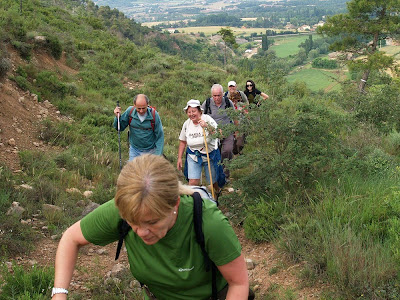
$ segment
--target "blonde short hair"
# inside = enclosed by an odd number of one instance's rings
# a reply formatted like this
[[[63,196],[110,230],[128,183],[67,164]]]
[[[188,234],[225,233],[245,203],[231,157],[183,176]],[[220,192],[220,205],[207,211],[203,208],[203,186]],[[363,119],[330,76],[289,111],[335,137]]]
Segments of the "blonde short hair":
[[[173,166],[166,159],[161,156],[150,154],[146,154],[135,158],[134,160],[127,163],[122,170],[117,181],[117,188],[115,198],[115,203],[119,210],[121,217],[131,223],[136,224],[140,221],[140,217],[146,212],[149,212],[160,218],[164,218],[177,203],[179,195],[179,183],[177,174]]]

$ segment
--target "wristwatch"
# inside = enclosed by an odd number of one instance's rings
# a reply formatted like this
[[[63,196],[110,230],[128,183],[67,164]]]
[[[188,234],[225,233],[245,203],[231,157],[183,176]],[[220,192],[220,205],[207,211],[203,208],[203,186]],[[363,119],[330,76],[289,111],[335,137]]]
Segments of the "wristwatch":
[[[56,294],[68,294],[68,290],[67,290],[63,288],[61,288],[53,287],[52,290],[51,297],[52,297]]]

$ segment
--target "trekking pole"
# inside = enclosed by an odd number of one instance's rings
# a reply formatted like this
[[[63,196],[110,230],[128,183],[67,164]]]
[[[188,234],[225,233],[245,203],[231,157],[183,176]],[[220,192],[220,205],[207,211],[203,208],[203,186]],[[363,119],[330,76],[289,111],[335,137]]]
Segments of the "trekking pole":
[[[121,153],[121,140],[120,123],[120,113],[117,114],[118,126],[118,137],[119,153],[119,163],[120,171],[122,170],[122,166]],[[119,107],[119,101],[117,101],[117,107]]]
[[[206,137],[206,133],[204,127],[202,128],[203,130],[204,141],[205,143],[206,151],[208,166],[210,181],[212,195],[213,199],[216,199],[214,194],[214,190],[212,176],[211,170],[210,161],[208,150],[208,147]]]

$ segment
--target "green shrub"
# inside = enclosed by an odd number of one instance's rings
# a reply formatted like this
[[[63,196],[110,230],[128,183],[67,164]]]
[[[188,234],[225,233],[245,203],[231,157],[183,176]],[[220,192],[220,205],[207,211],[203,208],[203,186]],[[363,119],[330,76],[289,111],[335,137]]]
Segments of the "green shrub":
[[[21,57],[26,60],[29,61],[31,57],[32,53],[32,48],[33,48],[31,44],[24,42],[14,40],[13,42],[12,40],[12,45],[17,49]]]
[[[271,241],[275,239],[278,235],[279,227],[284,222],[285,214],[287,210],[285,203],[280,201],[267,201],[260,197],[259,203],[251,206],[247,208],[247,214],[246,218],[244,222],[244,228],[246,237],[254,241]]]
[[[62,45],[58,37],[56,36],[51,35],[47,35],[47,44],[53,57],[58,60],[59,59],[61,58],[62,52]]]
[[[4,57],[0,57],[0,79],[4,77],[11,68],[11,63],[10,59]]]
[[[42,268],[34,265],[30,270],[25,270],[22,266],[14,265],[13,264],[11,273],[9,272],[7,266],[3,266],[1,274],[3,278],[4,282],[0,296],[0,300],[9,300],[16,299],[23,300],[21,299],[42,300],[50,298],[51,287],[53,286],[54,269],[50,268]]]
[[[15,81],[17,83],[18,87],[25,91],[29,90],[31,88],[31,84],[30,83],[25,77],[21,76],[20,76],[11,77],[11,79]]]

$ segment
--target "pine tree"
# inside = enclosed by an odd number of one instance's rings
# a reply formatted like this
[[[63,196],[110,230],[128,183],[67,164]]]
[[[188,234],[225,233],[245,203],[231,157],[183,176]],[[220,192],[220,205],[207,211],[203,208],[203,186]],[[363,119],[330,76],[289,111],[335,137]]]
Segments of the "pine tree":
[[[393,58],[385,55],[377,49],[380,38],[393,35],[399,32],[400,26],[400,0],[352,0],[347,3],[348,13],[335,15],[329,18],[325,24],[317,29],[318,33],[325,34],[329,36],[336,36],[341,38],[331,46],[332,50],[349,52],[366,57],[361,59],[354,59],[348,63],[351,69],[362,71],[362,77],[358,87],[360,92],[364,92],[371,70],[383,70],[389,67],[393,66]]]

